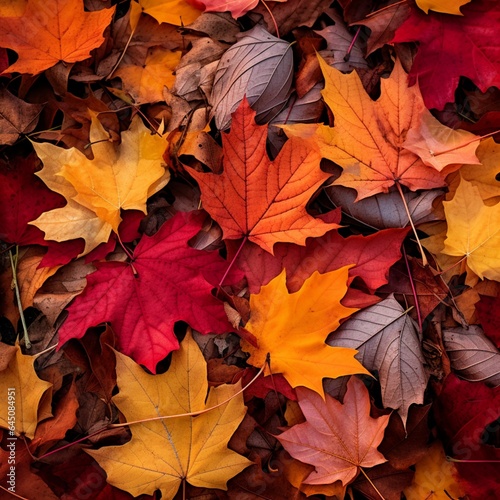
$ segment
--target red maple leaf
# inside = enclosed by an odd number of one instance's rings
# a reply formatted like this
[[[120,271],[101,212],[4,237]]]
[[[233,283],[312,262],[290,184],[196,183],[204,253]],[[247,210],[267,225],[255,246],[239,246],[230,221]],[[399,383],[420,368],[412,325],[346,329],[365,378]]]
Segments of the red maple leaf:
[[[418,81],[426,106],[432,108],[443,109],[446,103],[454,101],[454,93],[458,85],[460,76],[468,77],[484,92],[491,86],[500,86],[500,45],[497,28],[500,21],[500,3],[496,0],[476,0],[461,8],[464,17],[433,13],[426,14],[415,6],[410,17],[399,27],[392,42],[420,42],[419,49],[410,73],[410,84],[412,85]]]
[[[83,293],[77,297],[68,309],[69,317],[60,330],[60,345],[72,338],[81,338],[89,327],[109,321],[116,334],[118,350],[128,355],[154,373],[158,362],[172,351],[178,349],[179,343],[173,332],[174,322],[183,320],[202,333],[220,333],[231,330],[221,302],[210,293],[214,284],[222,275],[228,264],[216,253],[196,250],[187,245],[187,241],[198,233],[202,226],[204,214],[200,212],[179,213],[162,226],[153,237],[144,236],[135,249],[132,263],[108,262],[96,264],[97,271],[88,276],[88,283]]]

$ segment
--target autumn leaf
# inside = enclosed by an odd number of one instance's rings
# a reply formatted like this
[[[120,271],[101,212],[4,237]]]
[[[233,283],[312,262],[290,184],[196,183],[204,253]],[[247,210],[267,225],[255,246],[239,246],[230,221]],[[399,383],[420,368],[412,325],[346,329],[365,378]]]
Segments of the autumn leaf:
[[[95,159],[90,160],[76,148],[64,149],[48,143],[33,143],[36,152],[44,164],[44,168],[37,174],[50,189],[64,196],[68,202],[66,206],[43,214],[31,223],[45,232],[45,239],[49,240],[64,241],[83,237],[86,243],[84,255],[108,240],[112,230],[116,233],[122,219],[120,213],[122,209],[139,210],[146,214],[146,199],[163,187],[169,181],[169,174],[165,170],[162,157],[167,145],[166,140],[157,135],[152,135],[138,117],[134,119],[129,130],[122,133],[122,143],[118,146],[109,142],[109,136],[95,116],[92,122],[90,137]]]
[[[482,92],[486,92],[490,86],[500,87],[500,69],[498,56],[499,44],[494,27],[500,22],[500,4],[495,0],[475,0],[460,9],[464,17],[433,13],[427,15],[415,7],[410,17],[399,27],[392,42],[419,42],[419,48],[410,71],[410,84],[414,85],[417,81],[427,108],[443,109],[446,103],[454,101],[454,94],[459,82],[460,77],[466,77],[472,80]]]
[[[104,42],[103,31],[108,25],[114,13],[115,7],[94,12],[84,12],[83,0],[29,0],[24,14],[20,17],[3,17],[0,22],[0,46],[14,50],[19,54],[19,59],[3,72],[15,72],[33,74],[37,74],[61,62],[72,63],[86,59],[90,56],[90,51],[100,46]]]
[[[397,409],[405,426],[410,405],[414,403],[419,404],[423,403],[428,377],[424,368],[424,359],[416,325],[395,299],[391,296],[381,302],[358,312],[341,325],[338,329],[329,336],[327,344],[336,347],[348,347],[359,351],[356,357],[367,369],[378,373],[381,386],[383,407]]]
[[[296,459],[315,466],[315,470],[305,479],[304,484],[329,484],[339,480],[346,486],[359,474],[361,468],[372,467],[387,461],[377,449],[383,439],[385,429],[389,422],[390,414],[375,419],[370,417],[370,401],[368,391],[361,380],[351,376],[343,404],[327,394],[325,401],[317,394],[305,388],[297,388],[297,394],[300,407],[307,421],[294,426],[277,437],[287,451]]]
[[[344,375],[367,372],[359,362],[354,359],[355,350],[346,348],[331,348],[325,344],[326,335],[339,326],[340,320],[352,314],[355,310],[343,306],[340,302],[347,290],[348,265],[340,269],[323,274],[314,272],[296,293],[288,293],[286,286],[286,276],[285,271],[262,287],[259,294],[250,296],[250,319],[244,327],[257,338],[257,348],[243,339],[242,349],[251,354],[248,363],[259,367],[264,364],[267,354],[270,353],[270,368],[266,373],[283,374],[292,387],[302,386],[307,387],[324,397],[322,379],[326,377],[334,378]]]
[[[421,9],[427,14],[429,10],[442,13],[449,14],[453,14],[463,16],[462,12],[460,11],[460,7],[470,2],[472,0],[416,0],[417,6]]]
[[[197,9],[192,6],[192,2],[185,0],[139,0],[139,5],[143,12],[151,16],[160,23],[167,23],[179,26],[185,26],[190,24],[195,21],[197,17],[201,14],[201,10]]]
[[[484,204],[478,188],[462,178],[454,196],[450,201],[443,202],[448,228],[442,252],[447,255],[458,257],[466,257],[467,266],[481,279],[487,278],[496,280],[500,280],[500,262],[498,254],[498,248],[500,244],[500,205],[488,206]]]
[[[343,74],[334,68],[329,66],[319,57],[321,69],[325,78],[325,89],[322,93],[326,103],[335,116],[335,127],[330,127],[316,124],[310,125],[282,126],[287,135],[303,137],[317,144],[323,156],[335,162],[343,168],[342,175],[332,184],[353,188],[358,192],[357,201],[381,192],[388,192],[389,188],[397,183],[403,184],[412,190],[437,188],[444,185],[444,177],[433,168],[428,167],[417,155],[404,148],[403,142],[410,130],[419,127],[421,116],[425,109],[417,86],[407,88],[407,77],[398,59],[389,78],[381,80],[381,95],[375,103],[367,94],[357,73]]]
[[[44,396],[51,396],[50,391],[52,384],[40,379],[34,369],[35,356],[23,355],[19,346],[13,349],[0,342],[0,357],[6,355],[8,362],[6,367],[1,371],[0,384],[4,397],[4,402],[0,407],[0,427],[7,429],[10,437],[24,435],[32,440],[39,420],[38,414],[39,404]],[[15,412],[15,418],[14,423],[8,415],[12,415],[12,406]]]
[[[203,207],[221,225],[225,239],[239,239],[245,237],[270,253],[277,242],[290,242],[303,245],[307,237],[321,236],[330,229],[337,228],[338,224],[328,224],[307,214],[305,206],[311,197],[329,175],[321,170],[319,164],[321,156],[301,139],[292,139],[288,141],[276,159],[272,163],[268,158],[266,150],[267,127],[255,125],[255,113],[245,99],[233,115],[232,131],[223,134],[224,162],[223,174],[200,173],[190,169],[190,173],[200,185]]]
[[[196,0],[200,3],[205,6],[205,12],[221,12],[230,11],[233,18],[237,19],[256,7],[259,0]],[[272,0],[276,2],[285,2],[288,0]]]
[[[105,469],[109,483],[134,495],[153,494],[159,488],[164,499],[173,499],[182,482],[186,481],[194,486],[227,490],[227,481],[252,463],[248,459],[227,448],[228,441],[243,419],[246,412],[242,395],[237,393],[240,389],[240,383],[232,385],[221,385],[208,391],[206,375],[206,364],[200,350],[189,332],[181,343],[180,351],[174,352],[169,370],[165,374],[153,376],[145,373],[142,368],[124,355],[117,353],[117,382],[120,392],[112,399],[128,422],[162,416],[175,415],[209,410],[195,417],[190,416],[131,424],[132,439],[123,446],[109,446],[87,452]],[[228,403],[217,408],[209,409],[229,399]]]
[[[109,321],[117,336],[117,348],[154,373],[158,362],[180,345],[172,330],[176,321],[185,321],[202,333],[222,333],[231,329],[221,302],[211,295],[212,286],[205,277],[216,283],[227,268],[227,264],[217,254],[193,249],[186,242],[200,231],[204,217],[201,212],[180,213],[165,223],[153,237],[144,236],[135,249],[133,263],[113,262],[96,263],[97,271],[87,277],[87,285],[83,293],[77,297],[68,309],[69,317],[58,332],[61,346],[70,339],[83,337],[87,329]]]

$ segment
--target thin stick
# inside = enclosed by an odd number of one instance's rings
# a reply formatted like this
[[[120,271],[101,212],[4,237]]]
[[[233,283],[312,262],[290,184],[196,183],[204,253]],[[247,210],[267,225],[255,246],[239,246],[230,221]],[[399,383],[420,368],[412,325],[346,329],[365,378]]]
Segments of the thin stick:
[[[381,493],[374,484],[368,476],[364,471],[362,467],[360,467],[360,470],[370,484],[374,489],[378,495],[379,495],[382,500],[385,500],[384,496]]]
[[[5,491],[11,495],[22,500],[30,500],[26,498],[19,495],[12,491],[11,491],[4,487],[0,485],[0,489]]]
[[[16,293],[16,297],[22,325],[24,334],[24,340],[26,349],[30,349],[32,345],[31,344],[28,334],[27,327],[23,311],[20,294],[19,285],[17,279],[18,248],[18,246],[16,246],[15,258],[13,257],[12,250],[9,250],[9,254],[12,271],[13,275],[12,279],[12,283]]]
[[[412,228],[421,254],[422,260],[424,267],[428,265],[428,262],[423,249],[413,222],[412,217],[401,187],[398,181],[396,185],[403,202],[406,211]]]
[[[423,329],[422,324],[422,319],[419,305],[418,296],[416,292],[416,287],[415,287],[406,251],[403,244],[402,248],[408,274],[409,279],[412,291],[414,297],[417,316],[419,328],[419,332],[422,333]]]
[[[242,241],[239,248],[238,249],[221,279],[218,285],[218,290],[220,290],[224,281],[226,278],[229,272],[233,266],[237,259],[244,245],[248,239],[248,238],[249,237],[245,236]]]
[[[361,26],[359,26],[350,44],[345,56],[344,57],[344,61],[347,62],[349,61],[351,52],[357,39],[359,36],[361,30]]]
[[[261,2],[268,12],[273,22],[276,32],[276,37],[279,38],[280,38],[279,30],[274,16],[271,11],[267,4],[264,0],[260,0]]]
[[[197,416],[208,412],[212,410],[222,406],[226,404],[240,394],[256,381],[258,377],[262,374],[268,362],[269,355],[264,364],[259,371],[255,376],[246,386],[242,388],[236,393],[224,401],[212,407],[206,408],[206,409],[188,413],[171,415],[161,416],[155,417],[117,424],[112,424],[108,425],[108,429],[112,428],[116,428],[129,426],[135,424],[175,418],[179,418],[191,416]]]

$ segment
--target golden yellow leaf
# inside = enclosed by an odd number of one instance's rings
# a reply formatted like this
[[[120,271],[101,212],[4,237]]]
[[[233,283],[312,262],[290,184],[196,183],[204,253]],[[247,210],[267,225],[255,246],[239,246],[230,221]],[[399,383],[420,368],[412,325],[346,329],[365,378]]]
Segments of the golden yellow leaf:
[[[427,14],[429,10],[437,12],[458,15],[463,15],[461,11],[460,12],[460,7],[470,2],[472,0],[416,0],[417,6]]]
[[[164,100],[163,91],[165,86],[170,88],[174,85],[175,77],[173,73],[181,58],[181,51],[172,51],[159,47],[155,47],[148,55],[144,64],[134,64],[132,61],[126,64],[122,63],[112,76],[120,77],[122,81],[124,89],[134,98],[136,104],[153,103]]]
[[[366,92],[357,73],[344,74],[329,65],[319,56],[320,65],[325,79],[325,88],[322,92],[325,101],[335,117],[334,127],[314,124],[305,124],[282,126],[288,136],[299,136],[317,144],[323,156],[337,163],[343,168],[343,173],[333,184],[355,189],[358,194],[357,201],[381,192],[386,192],[396,183],[403,184],[412,190],[436,188],[445,185],[444,176],[433,168],[426,165],[417,155],[403,147],[408,131],[419,127],[421,115],[425,108],[418,86],[408,87],[408,78],[398,59],[390,77],[381,80],[381,95],[375,103]]]
[[[158,135],[152,135],[139,118],[135,117],[129,129],[121,134],[121,142],[119,146],[111,142],[109,136],[95,116],[91,124],[90,138],[95,159],[90,160],[81,152],[75,148],[65,149],[46,143],[32,143],[45,167],[37,174],[50,189],[64,196],[69,203],[64,207],[43,213],[40,217],[31,223],[44,231],[46,240],[64,241],[82,237],[86,240],[85,249],[82,255],[86,254],[102,243],[108,241],[111,231],[117,232],[121,220],[120,209],[139,210],[146,214],[146,199],[167,184],[170,174],[165,169],[162,156],[167,146],[166,140]]]
[[[497,177],[500,173],[500,144],[497,144],[491,137],[481,142],[477,150],[477,156],[481,162],[481,166],[465,164],[461,167],[460,172],[462,178],[470,182],[479,189],[480,196],[484,201],[495,197],[500,196],[500,183]]]
[[[26,0],[3,0],[0,3],[0,17],[19,17],[23,15],[26,9],[28,1]]]
[[[0,427],[7,429],[7,437],[25,435],[29,438],[33,439],[38,421],[39,404],[46,391],[53,387],[50,383],[39,379],[34,369],[35,357],[22,354],[20,347],[16,346],[16,353],[10,360],[6,369],[0,373],[0,390],[3,395],[3,401],[0,405]],[[5,344],[0,344],[0,351],[4,349]],[[12,355],[9,346],[5,346],[9,349],[9,355]]]
[[[442,444],[436,440],[422,459],[416,465],[416,471],[411,485],[404,490],[405,495],[407,500],[420,500],[424,499],[435,500],[450,500],[450,498],[457,499],[464,496],[465,492],[457,482],[454,476],[457,474],[454,464],[446,460]]]
[[[445,214],[448,225],[447,235],[442,252],[447,255],[458,257],[466,257],[467,266],[480,278],[487,278],[500,281],[500,254],[498,250],[500,243],[500,204],[492,206],[486,206],[482,199],[478,188],[468,181],[461,179],[454,196],[450,201],[443,202]]]
[[[227,481],[252,463],[244,457],[227,448],[227,443],[243,419],[246,412],[242,395],[234,396],[240,390],[240,383],[232,385],[224,384],[208,391],[206,363],[200,350],[188,332],[179,350],[174,352],[169,370],[163,375],[150,375],[128,357],[117,352],[117,382],[120,392],[112,399],[128,422],[165,415],[175,415],[194,412],[210,408],[235,396],[226,404],[195,417],[181,417],[147,422],[131,425],[132,439],[123,446],[110,446],[88,451],[106,471],[109,483],[136,496],[143,494],[152,495],[156,489],[161,490],[163,499],[173,499],[183,479],[196,487],[227,489]]]
[[[347,290],[348,270],[350,266],[346,266],[340,269],[323,274],[315,272],[305,281],[300,290],[290,294],[287,289],[285,271],[261,288],[260,293],[250,296],[250,319],[244,328],[256,336],[258,347],[253,346],[243,339],[241,348],[252,356],[247,361],[254,366],[263,366],[268,352],[270,356],[271,373],[282,373],[292,387],[303,386],[311,389],[324,397],[322,379],[326,377],[332,378],[359,373],[370,374],[354,357],[357,351],[349,348],[331,347],[324,342],[328,335],[339,326],[340,319],[346,318],[358,309],[344,307],[340,302]]]
[[[193,7],[184,0],[139,0],[139,3],[144,13],[150,15],[160,23],[167,23],[179,26],[184,26],[192,23],[201,13],[201,11]]]

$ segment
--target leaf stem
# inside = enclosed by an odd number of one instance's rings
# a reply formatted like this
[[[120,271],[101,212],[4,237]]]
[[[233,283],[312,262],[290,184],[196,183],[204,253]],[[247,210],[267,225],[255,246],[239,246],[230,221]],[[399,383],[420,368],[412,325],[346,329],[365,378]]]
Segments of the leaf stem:
[[[403,243],[402,247],[403,253],[410,283],[415,302],[415,306],[416,310],[418,323],[419,327],[419,333],[422,334],[423,328],[422,323],[422,319],[419,304],[418,297],[414,283],[414,282],[409,264],[408,258]]]
[[[0,489],[7,492],[8,493],[13,496],[22,500],[30,500],[26,498],[21,496],[10,490],[0,485]]]
[[[30,349],[32,345],[31,344],[28,333],[21,300],[19,286],[17,279],[18,248],[20,247],[16,246],[15,255],[14,257],[12,253],[12,249],[9,250],[9,254],[12,271],[12,286],[15,290],[18,307],[24,335],[23,337],[24,339],[26,349]]]
[[[265,0],[260,0],[263,5],[268,12],[271,18],[275,28],[276,32],[276,37],[279,38],[280,38],[279,30],[277,25],[276,20]]]
[[[421,254],[422,260],[424,267],[428,265],[428,262],[419,238],[414,224],[412,218],[408,205],[401,187],[398,181],[396,185],[400,195],[406,211],[414,234]]]
[[[385,500],[384,496],[381,493],[377,488],[375,485],[364,471],[362,467],[360,467],[360,469],[361,473],[362,473],[373,488],[380,497],[383,500]]]
[[[357,39],[359,36],[361,30],[361,26],[359,26],[354,36],[343,59],[344,59],[345,62],[348,62],[350,58],[351,52]]]
[[[224,281],[226,278],[229,272],[232,268],[243,248],[243,247],[248,239],[248,238],[249,237],[245,236],[242,241],[236,253],[229,264],[227,268],[218,285],[218,290],[220,290]]]

